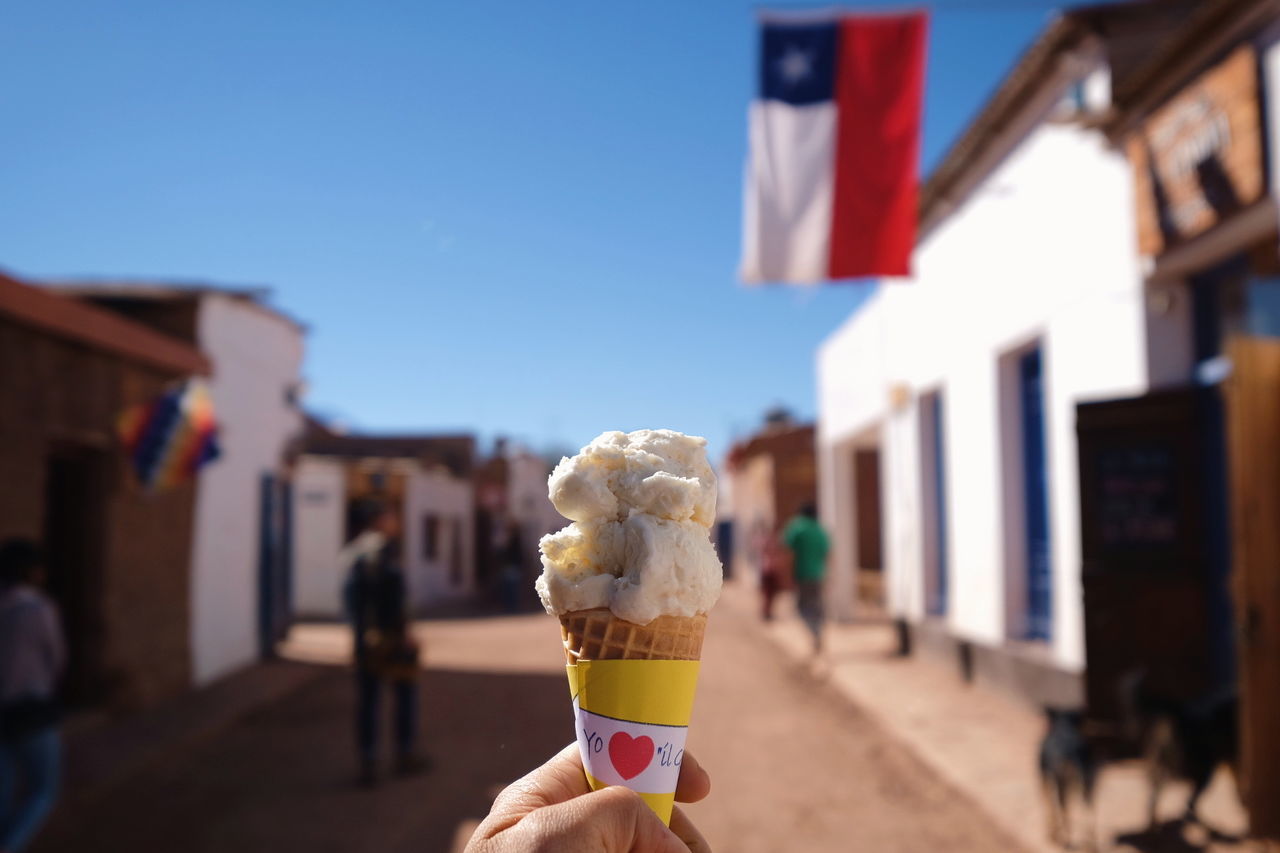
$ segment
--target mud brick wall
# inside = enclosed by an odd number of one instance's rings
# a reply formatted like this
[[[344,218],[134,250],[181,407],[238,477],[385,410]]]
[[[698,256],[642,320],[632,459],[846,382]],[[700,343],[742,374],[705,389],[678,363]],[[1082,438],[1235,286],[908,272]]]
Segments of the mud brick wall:
[[[94,636],[101,640],[93,655],[101,662],[104,702],[129,706],[144,706],[187,689],[190,683],[190,558],[195,490],[189,485],[156,495],[143,494],[134,482],[114,437],[114,422],[125,406],[146,400],[177,378],[0,317],[0,536],[23,535],[43,540],[46,528],[46,482],[51,454],[70,453],[93,459],[101,471],[92,508],[95,524],[85,532],[101,565],[96,606]]]

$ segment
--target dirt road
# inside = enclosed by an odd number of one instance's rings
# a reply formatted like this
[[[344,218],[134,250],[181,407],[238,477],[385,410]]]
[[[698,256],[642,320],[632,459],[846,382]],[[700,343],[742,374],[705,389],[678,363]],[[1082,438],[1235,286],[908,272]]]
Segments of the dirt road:
[[[346,636],[334,626],[308,626],[296,631],[289,652],[316,668],[314,676],[281,699],[161,755],[92,797],[72,798],[34,849],[36,853],[102,851],[214,853],[379,851],[385,853],[457,850],[502,784],[536,764],[572,737],[568,698],[554,622],[540,615],[429,622],[423,626],[431,665],[423,679],[424,747],[435,763],[429,774],[387,779],[372,791],[356,788],[351,750],[351,675],[342,665]],[[719,851],[1017,851],[1017,846],[839,696],[789,663],[745,616],[726,609],[713,619],[689,744],[714,776],[714,790],[708,801],[688,809]]]

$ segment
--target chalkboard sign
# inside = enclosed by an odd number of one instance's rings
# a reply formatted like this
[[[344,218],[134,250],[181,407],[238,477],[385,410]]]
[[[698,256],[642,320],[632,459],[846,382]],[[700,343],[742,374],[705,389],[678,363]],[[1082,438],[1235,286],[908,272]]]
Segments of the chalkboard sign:
[[[1086,720],[1099,732],[1111,732],[1103,746],[1118,757],[1138,755],[1142,745],[1126,738],[1119,686],[1137,670],[1146,671],[1158,689],[1176,699],[1189,698],[1206,689],[1209,682],[1209,622],[1205,582],[1207,563],[1204,541],[1207,494],[1203,484],[1205,432],[1201,416],[1214,389],[1183,389],[1150,393],[1142,397],[1077,404],[1077,422],[1084,613]]]
[[[1199,447],[1203,433],[1198,413],[1202,407],[1198,401],[1203,388],[1154,393],[1138,398],[1079,404],[1077,408],[1082,550],[1082,571],[1086,574],[1151,570],[1163,573],[1185,570],[1202,556],[1203,525],[1200,517],[1205,496],[1199,486],[1203,464]]]
[[[1172,447],[1164,443],[1144,443],[1103,449],[1096,455],[1098,492],[1096,504],[1099,544],[1106,549],[1126,549],[1165,548],[1177,544],[1179,533],[1179,480],[1178,461]]]

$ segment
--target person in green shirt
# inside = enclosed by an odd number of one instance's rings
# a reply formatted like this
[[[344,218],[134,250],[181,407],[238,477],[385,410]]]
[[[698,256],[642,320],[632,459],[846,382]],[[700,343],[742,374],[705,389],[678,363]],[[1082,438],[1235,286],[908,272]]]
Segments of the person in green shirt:
[[[826,559],[829,549],[829,539],[817,519],[817,510],[815,504],[807,503],[801,507],[800,512],[787,525],[783,533],[783,540],[793,557],[793,570],[797,591],[797,607],[802,618],[813,636],[815,658],[822,652],[822,630],[824,619],[823,594],[823,581],[826,569]]]

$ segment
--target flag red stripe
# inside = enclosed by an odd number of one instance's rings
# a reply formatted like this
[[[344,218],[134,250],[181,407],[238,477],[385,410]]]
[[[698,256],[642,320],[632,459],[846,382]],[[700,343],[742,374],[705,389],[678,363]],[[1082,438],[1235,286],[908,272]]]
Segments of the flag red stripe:
[[[925,62],[926,16],[922,13],[903,16],[852,17],[841,20],[836,88],[838,110],[834,199],[831,228],[829,270],[831,278],[908,275],[916,233],[921,112]]]

